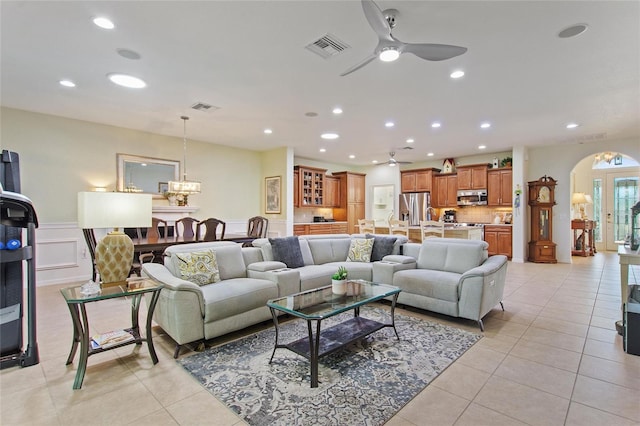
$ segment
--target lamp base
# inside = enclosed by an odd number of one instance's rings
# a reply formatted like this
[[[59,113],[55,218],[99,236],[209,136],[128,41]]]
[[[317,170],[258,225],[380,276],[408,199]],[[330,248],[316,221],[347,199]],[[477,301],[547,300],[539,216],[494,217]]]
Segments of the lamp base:
[[[119,285],[127,279],[130,273],[133,260],[134,245],[129,236],[117,230],[114,230],[105,236],[97,245],[95,254],[96,260],[96,266],[100,275],[103,286]]]

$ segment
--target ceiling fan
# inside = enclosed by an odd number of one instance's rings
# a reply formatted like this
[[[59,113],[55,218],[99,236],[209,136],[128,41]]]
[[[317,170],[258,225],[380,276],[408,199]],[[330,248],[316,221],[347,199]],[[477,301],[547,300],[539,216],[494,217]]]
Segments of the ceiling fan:
[[[397,165],[407,164],[411,164],[411,162],[403,161],[399,161],[394,158],[395,157],[395,153],[396,152],[393,151],[389,152],[389,159],[385,162],[379,163],[376,165],[387,165],[393,167]]]
[[[449,59],[465,53],[468,48],[451,45],[422,43],[405,43],[394,37],[391,33],[396,24],[396,17],[399,12],[395,9],[388,9],[383,11],[371,0],[361,0],[365,16],[369,24],[377,35],[379,40],[377,45],[372,54],[359,63],[342,73],[341,76],[345,76],[363,67],[378,57],[383,61],[395,61],[403,52],[411,53],[423,59],[433,61],[439,61]]]

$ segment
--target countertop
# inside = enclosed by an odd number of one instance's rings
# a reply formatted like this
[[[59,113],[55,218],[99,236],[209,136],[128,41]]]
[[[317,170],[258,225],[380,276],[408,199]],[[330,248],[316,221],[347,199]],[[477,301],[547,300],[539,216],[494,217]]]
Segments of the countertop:
[[[326,225],[333,224],[345,224],[348,222],[346,221],[333,221],[329,222],[294,222],[294,225],[319,225],[328,224]]]

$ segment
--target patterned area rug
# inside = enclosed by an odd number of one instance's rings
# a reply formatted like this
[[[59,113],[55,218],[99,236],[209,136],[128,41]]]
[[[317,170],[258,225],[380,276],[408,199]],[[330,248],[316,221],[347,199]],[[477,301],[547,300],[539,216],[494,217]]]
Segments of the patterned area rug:
[[[310,388],[309,364],[306,359],[286,349],[277,349],[272,364],[268,361],[273,351],[275,335],[274,329],[265,330],[251,336],[183,358],[178,362],[195,377],[214,395],[251,425],[382,425],[476,342],[482,336],[451,327],[396,314],[396,327],[401,340],[397,340],[392,328],[385,328],[341,350],[320,359],[318,388]],[[307,334],[306,321],[294,320],[281,325],[279,343],[291,342]],[[389,311],[380,308],[362,307],[360,316],[388,323]],[[323,321],[323,328],[352,317],[351,311]]]

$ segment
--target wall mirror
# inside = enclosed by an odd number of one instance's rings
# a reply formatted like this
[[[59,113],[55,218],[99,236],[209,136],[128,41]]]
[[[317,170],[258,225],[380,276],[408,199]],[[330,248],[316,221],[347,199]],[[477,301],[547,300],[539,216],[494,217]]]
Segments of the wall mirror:
[[[123,154],[117,154],[117,190],[123,192],[135,192],[150,193],[154,195],[154,198],[160,198],[167,189],[169,181],[179,181],[180,167],[179,161]]]
[[[379,185],[373,186],[372,207],[372,217],[376,222],[376,226],[387,226],[389,216],[393,213],[395,198],[395,188],[393,184],[388,185]]]

